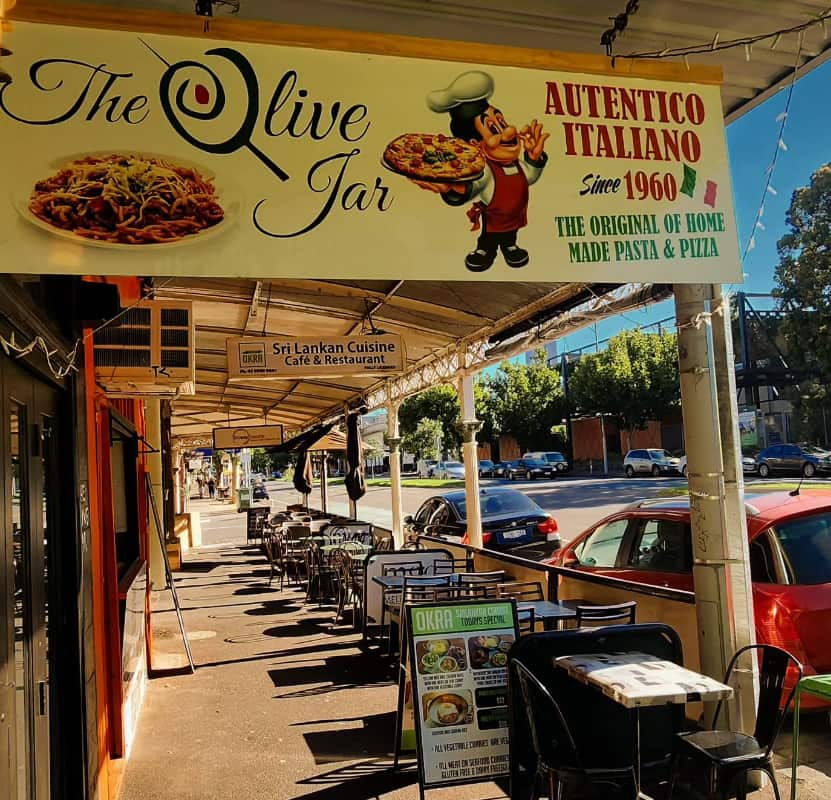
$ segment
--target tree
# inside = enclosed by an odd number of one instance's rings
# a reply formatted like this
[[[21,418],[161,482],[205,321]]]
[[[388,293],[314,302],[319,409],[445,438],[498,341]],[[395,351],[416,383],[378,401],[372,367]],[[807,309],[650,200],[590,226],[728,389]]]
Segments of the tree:
[[[374,476],[375,472],[376,461],[384,457],[384,449],[381,443],[376,438],[370,438],[363,441],[363,453],[364,461],[370,464],[371,475]]]
[[[251,467],[253,472],[258,473],[262,473],[268,476],[272,473],[271,457],[264,448],[253,448],[251,452]]]
[[[607,413],[630,438],[632,430],[644,428],[650,419],[662,419],[680,403],[680,390],[677,348],[677,335],[669,333],[644,333],[640,331],[624,331],[611,338],[606,349],[598,353],[585,356],[573,366],[569,380],[570,399],[576,411],[586,414]]]
[[[458,427],[460,419],[460,410],[457,390],[448,384],[432,388],[406,399],[399,408],[399,424],[402,437],[413,434],[423,419],[436,420],[440,425],[444,452],[457,452],[461,446],[462,436]],[[409,447],[405,446],[405,451],[416,453]]]
[[[405,451],[414,455],[416,461],[423,459],[438,459],[439,454],[435,443],[442,433],[442,423],[436,419],[422,418],[416,425],[413,430],[402,435],[402,446]]]
[[[810,185],[796,190],[793,194],[786,218],[789,231],[776,243],[780,261],[775,271],[775,278],[778,284],[773,293],[777,297],[784,312],[783,331],[794,366],[809,369],[826,378],[831,374],[831,238],[831,163],[813,173]]]
[[[554,429],[561,424],[566,408],[559,371],[547,365],[546,351],[539,349],[530,364],[504,362],[492,376],[483,375],[478,395],[477,412],[494,434],[498,433],[513,436],[522,450],[562,446],[561,437],[555,434]]]

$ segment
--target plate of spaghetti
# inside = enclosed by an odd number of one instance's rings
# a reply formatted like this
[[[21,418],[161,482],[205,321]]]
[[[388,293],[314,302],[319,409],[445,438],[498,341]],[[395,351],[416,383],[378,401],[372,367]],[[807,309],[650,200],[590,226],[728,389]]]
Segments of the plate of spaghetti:
[[[92,245],[122,248],[167,246],[199,241],[228,227],[228,210],[239,205],[220,195],[213,173],[203,167],[156,154],[122,154],[106,152],[66,158],[51,165],[57,171],[36,181],[28,199],[16,204],[24,217],[37,226],[54,234]]]

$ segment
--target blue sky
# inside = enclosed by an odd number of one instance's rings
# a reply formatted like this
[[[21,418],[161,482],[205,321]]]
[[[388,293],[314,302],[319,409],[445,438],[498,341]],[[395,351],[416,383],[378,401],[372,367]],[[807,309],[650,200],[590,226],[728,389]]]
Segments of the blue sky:
[[[774,269],[777,263],[776,242],[786,231],[784,219],[794,189],[809,184],[811,174],[821,165],[831,161],[831,104],[827,99],[831,65],[827,63],[801,78],[796,83],[783,135],[787,150],[779,152],[771,183],[777,194],[766,193],[762,223],[766,229],[756,229],[755,246],[744,261],[745,284],[741,288],[749,292],[769,292],[773,286]],[[726,128],[733,186],[734,202],[740,240],[740,253],[744,250],[753,228],[766,179],[766,171],[777,145],[779,122],[775,119],[785,108],[787,87]],[[669,300],[646,309],[611,318],[597,325],[597,337],[602,341],[622,329],[645,325],[674,315],[673,301]],[[595,328],[588,328],[558,341],[558,352],[594,344]]]

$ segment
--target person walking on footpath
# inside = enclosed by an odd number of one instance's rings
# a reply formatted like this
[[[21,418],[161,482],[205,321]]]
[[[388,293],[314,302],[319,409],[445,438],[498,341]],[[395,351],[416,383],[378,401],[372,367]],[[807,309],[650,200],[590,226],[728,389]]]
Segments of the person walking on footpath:
[[[212,475],[211,477],[208,478],[208,494],[210,499],[215,499],[215,481]]]
[[[197,476],[198,495],[200,499],[203,497],[203,484],[204,482],[201,474]]]

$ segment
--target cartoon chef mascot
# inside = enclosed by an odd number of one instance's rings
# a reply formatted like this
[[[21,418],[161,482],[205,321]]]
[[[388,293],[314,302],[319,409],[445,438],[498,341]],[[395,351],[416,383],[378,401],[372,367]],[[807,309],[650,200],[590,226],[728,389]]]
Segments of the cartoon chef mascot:
[[[529,253],[517,244],[518,231],[526,226],[529,189],[540,177],[548,159],[543,147],[550,134],[544,133],[541,124],[534,120],[520,130],[507,123],[501,111],[489,102],[495,87],[490,75],[480,71],[469,71],[459,75],[446,89],[430,92],[426,102],[433,112],[450,114],[450,130],[453,135],[479,148],[486,161],[486,167],[481,178],[472,181],[448,183],[415,182],[421,187],[441,194],[444,202],[455,207],[476,200],[467,213],[473,224],[472,230],[481,230],[475,250],[467,254],[464,265],[473,272],[483,272],[491,267],[500,249],[507,266],[519,268],[529,263]]]

